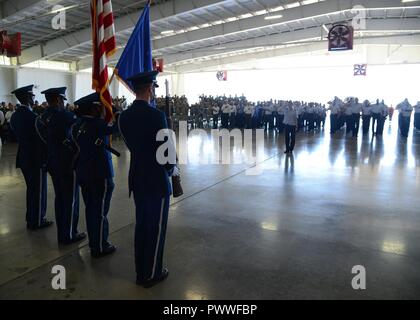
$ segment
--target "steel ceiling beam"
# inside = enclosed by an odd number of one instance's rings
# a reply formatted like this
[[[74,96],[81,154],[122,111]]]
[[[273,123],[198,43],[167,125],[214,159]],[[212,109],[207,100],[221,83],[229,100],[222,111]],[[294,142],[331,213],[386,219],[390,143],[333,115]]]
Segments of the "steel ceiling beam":
[[[208,71],[213,68],[219,69],[223,69],[233,64],[252,60],[272,58],[282,56],[301,54],[310,52],[325,51],[327,47],[327,41],[319,41],[317,42],[293,46],[280,48],[261,52],[247,53],[235,56],[222,58],[199,62],[167,69],[168,72],[175,73],[187,73]],[[375,37],[364,39],[355,39],[355,45],[374,45],[397,46],[414,46],[411,50],[413,54],[411,55],[410,59],[407,63],[420,63],[420,35],[415,35],[411,36],[393,36],[391,42],[389,37]],[[376,63],[386,63],[382,56]],[[374,57],[370,56],[371,62],[374,63]]]

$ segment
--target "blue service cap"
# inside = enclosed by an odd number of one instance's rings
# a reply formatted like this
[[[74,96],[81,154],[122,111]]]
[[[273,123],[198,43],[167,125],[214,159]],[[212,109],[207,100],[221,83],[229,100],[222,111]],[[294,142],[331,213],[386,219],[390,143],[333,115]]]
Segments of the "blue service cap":
[[[17,89],[10,93],[15,94],[15,96],[17,96],[27,93],[33,94],[31,95],[36,96],[33,93],[33,89],[34,85],[27,85],[29,86],[22,87]]]
[[[156,78],[159,73],[158,71],[149,71],[151,72],[146,72],[140,73],[129,78],[127,80],[131,82],[134,87],[138,87],[144,85],[150,84],[154,84],[155,87],[158,87]]]
[[[95,92],[96,93],[93,93],[81,98],[75,102],[74,103],[75,105],[79,107],[79,109],[88,109],[93,106],[101,105],[100,95],[99,94]]]
[[[57,95],[61,96],[64,100],[67,100],[66,96],[66,92],[67,88],[65,87],[60,87],[58,88],[51,88],[46,90],[42,92],[41,93],[41,94],[48,95]]]

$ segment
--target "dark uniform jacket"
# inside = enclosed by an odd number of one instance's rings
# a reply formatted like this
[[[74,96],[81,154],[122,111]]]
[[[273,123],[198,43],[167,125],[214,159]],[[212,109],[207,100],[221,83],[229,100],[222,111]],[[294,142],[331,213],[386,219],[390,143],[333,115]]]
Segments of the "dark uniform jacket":
[[[118,128],[117,124],[109,127],[103,119],[87,117],[83,117],[71,128],[71,136],[77,147],[78,151],[78,155],[76,163],[76,171],[79,181],[90,181],[98,179],[105,179],[112,178],[114,175],[111,153],[104,148],[104,144],[108,146],[110,141],[109,136],[115,132]]]
[[[16,160],[16,167],[25,169],[36,168],[41,168],[46,163],[46,149],[36,132],[35,123],[37,116],[28,106],[19,106],[11,118],[11,126],[13,131],[17,138],[19,145]]]
[[[169,179],[169,175],[175,166],[170,164],[163,165],[159,164],[156,158],[157,151],[159,147],[163,142],[156,141],[156,135],[162,129],[168,129],[166,118],[164,113],[152,107],[145,101],[136,100],[131,107],[122,113],[119,118],[119,127],[122,135],[131,153],[131,158],[129,174],[129,186],[130,194],[134,191],[141,195],[147,196],[149,195],[165,197],[170,195],[172,191],[171,185]]]
[[[37,124],[38,131],[45,141],[48,153],[47,162],[48,170],[51,175],[61,176],[71,174],[74,168],[74,164],[76,149],[71,145],[70,138],[70,128],[77,120],[76,116],[71,112],[53,107],[49,107],[40,117]]]

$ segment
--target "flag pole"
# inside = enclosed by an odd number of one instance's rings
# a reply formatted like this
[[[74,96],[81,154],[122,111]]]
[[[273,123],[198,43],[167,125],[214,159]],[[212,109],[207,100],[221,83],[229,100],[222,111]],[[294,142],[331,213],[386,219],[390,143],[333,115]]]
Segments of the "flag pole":
[[[168,128],[171,130],[173,130],[172,112],[170,103],[169,82],[167,78],[165,81],[166,96],[165,103],[165,111],[167,120]],[[176,175],[178,176],[172,176],[173,198],[177,198],[183,195],[184,193],[181,183],[181,179],[180,175]],[[177,158],[177,167],[178,165],[178,156]],[[176,145],[174,140],[174,142],[173,141],[175,147]]]

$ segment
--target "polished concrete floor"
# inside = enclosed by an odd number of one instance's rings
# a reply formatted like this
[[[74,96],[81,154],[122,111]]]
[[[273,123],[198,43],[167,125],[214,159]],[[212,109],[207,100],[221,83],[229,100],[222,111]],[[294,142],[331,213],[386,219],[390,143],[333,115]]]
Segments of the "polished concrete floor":
[[[14,168],[15,145],[4,145],[0,161],[0,299],[277,299],[420,299],[420,222],[419,177],[420,133],[412,132],[408,141],[398,137],[395,119],[382,139],[372,137],[353,139],[341,132],[332,137],[326,132],[299,134],[294,157],[286,157],[283,153],[283,135],[270,134],[266,138],[262,175],[246,175],[247,165],[202,165],[194,163],[182,167],[185,196],[172,202],[167,237],[165,260],[171,273],[166,282],[147,290],[136,286],[133,260],[134,209],[127,190],[128,151],[115,162],[117,188],[114,194],[110,215],[111,241],[120,248],[115,255],[99,260],[91,260],[86,242],[68,247],[59,247],[55,240],[55,228],[30,233],[24,228],[25,186],[21,173]],[[67,290],[59,291],[51,289],[51,270],[53,265],[64,265],[67,271]],[[364,265],[367,273],[367,290],[353,291],[351,269],[357,265]],[[53,217],[53,192],[50,184],[48,216]],[[197,138],[190,141],[191,152],[199,149],[203,141]],[[125,150],[121,144],[115,143],[118,149]],[[80,227],[84,230],[84,217]]]

